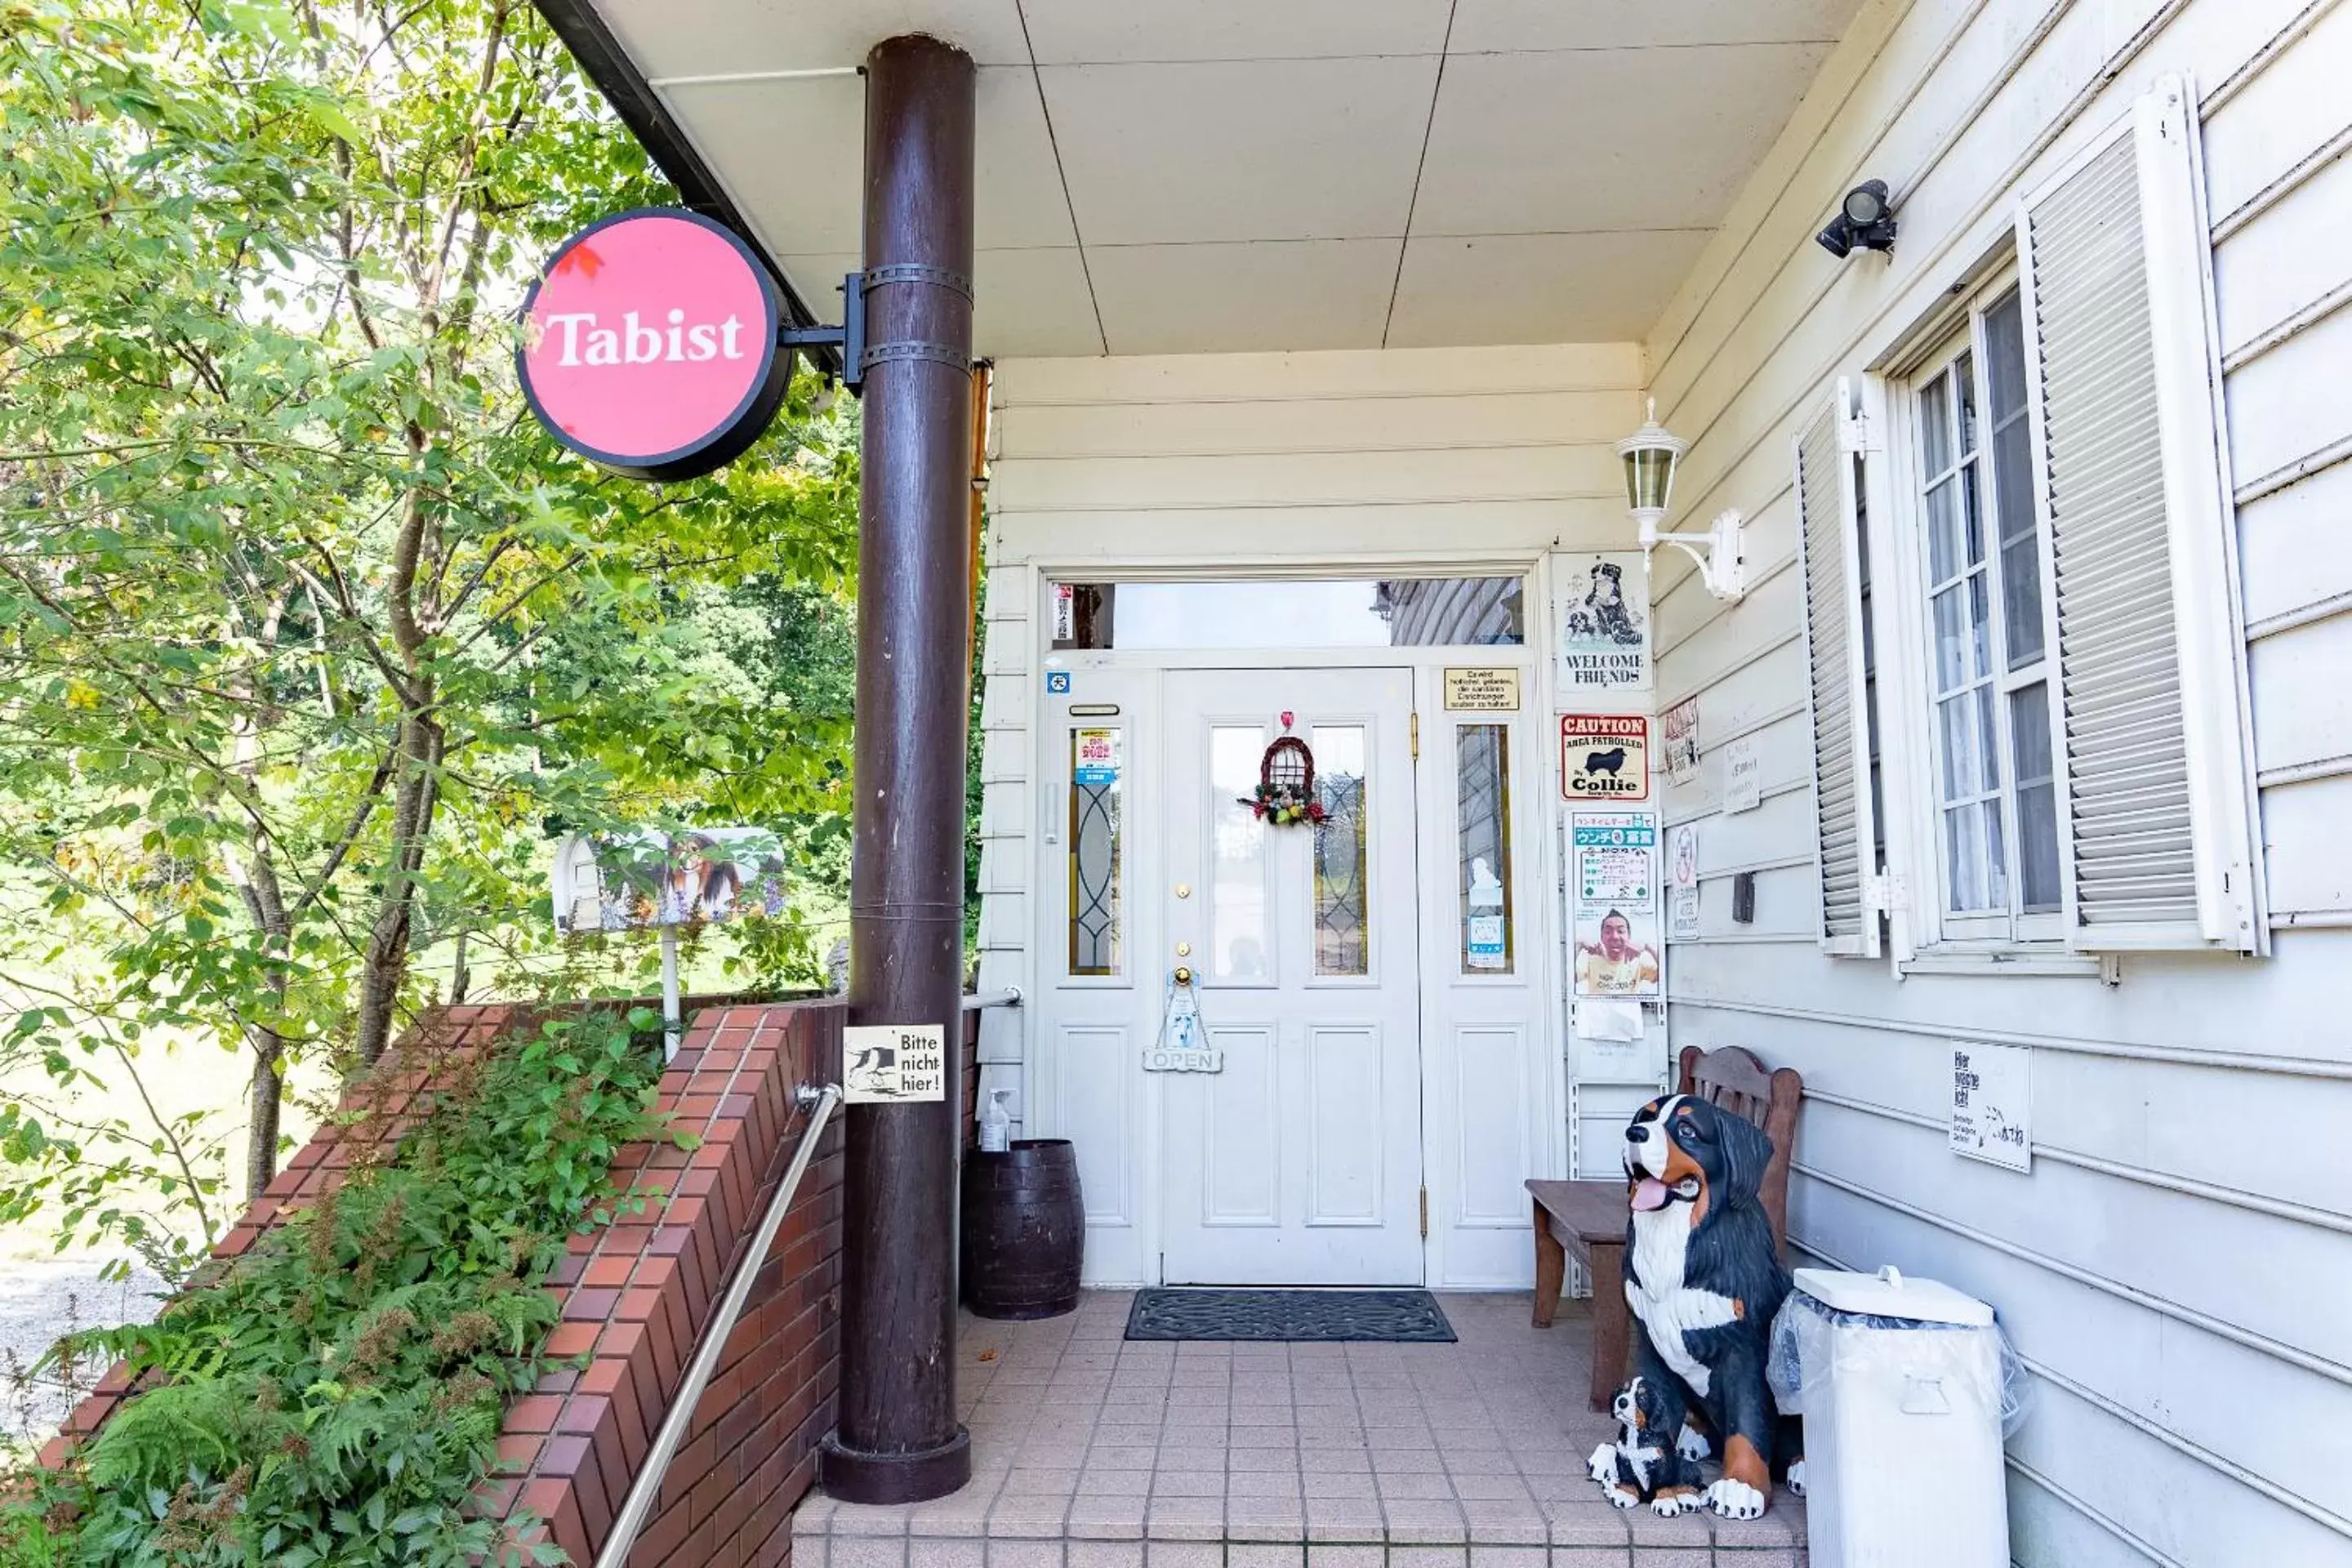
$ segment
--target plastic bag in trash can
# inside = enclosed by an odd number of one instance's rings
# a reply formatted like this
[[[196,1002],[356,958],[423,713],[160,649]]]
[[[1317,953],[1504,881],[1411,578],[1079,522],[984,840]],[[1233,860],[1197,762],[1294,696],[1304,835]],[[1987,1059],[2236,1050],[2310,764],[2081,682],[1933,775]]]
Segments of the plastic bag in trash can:
[[[1773,1322],[1767,1371],[1769,1383],[1781,1413],[1801,1416],[1808,1383],[1819,1387],[1826,1379],[1830,1328],[1855,1326],[1908,1332],[1980,1333],[1988,1331],[1931,1321],[1837,1310],[1799,1289],[1789,1294]],[[1998,1340],[2000,1427],[2004,1439],[2013,1436],[2030,1413],[2031,1384],[2024,1367],[1998,1325],[1990,1331]]]

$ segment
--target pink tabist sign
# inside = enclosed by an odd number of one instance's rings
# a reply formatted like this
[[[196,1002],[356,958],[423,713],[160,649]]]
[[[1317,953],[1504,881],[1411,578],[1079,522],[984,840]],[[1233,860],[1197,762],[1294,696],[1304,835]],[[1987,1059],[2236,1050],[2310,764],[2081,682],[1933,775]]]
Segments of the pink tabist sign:
[[[791,354],[778,349],[779,310],[776,293],[750,250],[729,228],[698,215],[677,209],[636,209],[604,219],[564,241],[525,300],[520,368],[526,396],[541,422],[564,445],[608,468],[641,479],[677,479],[709,472],[739,455],[765,431],[790,380]]]

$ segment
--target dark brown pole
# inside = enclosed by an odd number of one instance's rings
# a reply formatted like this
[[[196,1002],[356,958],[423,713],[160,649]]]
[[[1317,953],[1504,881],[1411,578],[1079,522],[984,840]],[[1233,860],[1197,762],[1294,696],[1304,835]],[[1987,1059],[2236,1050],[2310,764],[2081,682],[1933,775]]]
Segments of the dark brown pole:
[[[974,68],[968,55],[932,38],[902,36],[877,45],[867,58],[865,237],[868,348],[864,395],[850,1001],[851,1025],[939,1025],[948,1044],[946,1094],[940,1101],[851,1107],[846,1113],[845,1235],[839,1417],[821,1459],[821,1484],[835,1498],[864,1503],[921,1501],[952,1493],[971,1478],[970,1436],[955,1417],[955,1263],[966,740],[974,144]]]

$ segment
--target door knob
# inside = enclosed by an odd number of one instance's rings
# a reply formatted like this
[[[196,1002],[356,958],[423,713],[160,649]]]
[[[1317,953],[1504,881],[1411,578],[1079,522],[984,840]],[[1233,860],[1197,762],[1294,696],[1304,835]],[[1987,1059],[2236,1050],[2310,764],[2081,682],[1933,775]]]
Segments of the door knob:
[[[1193,972],[1187,966],[1179,965],[1173,972],[1172,977],[1175,984],[1180,986],[1189,986],[1193,981]]]

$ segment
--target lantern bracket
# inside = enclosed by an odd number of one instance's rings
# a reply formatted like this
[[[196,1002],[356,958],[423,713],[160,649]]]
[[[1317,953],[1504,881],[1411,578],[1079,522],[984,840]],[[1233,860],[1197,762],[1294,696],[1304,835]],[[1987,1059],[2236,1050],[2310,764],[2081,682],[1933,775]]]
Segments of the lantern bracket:
[[[1736,510],[1727,510],[1717,515],[1709,528],[1702,531],[1669,531],[1657,529],[1654,519],[1641,519],[1640,542],[1646,556],[1659,544],[1669,544],[1682,550],[1693,559],[1708,591],[1717,598],[1735,602],[1744,596],[1744,517]]]

